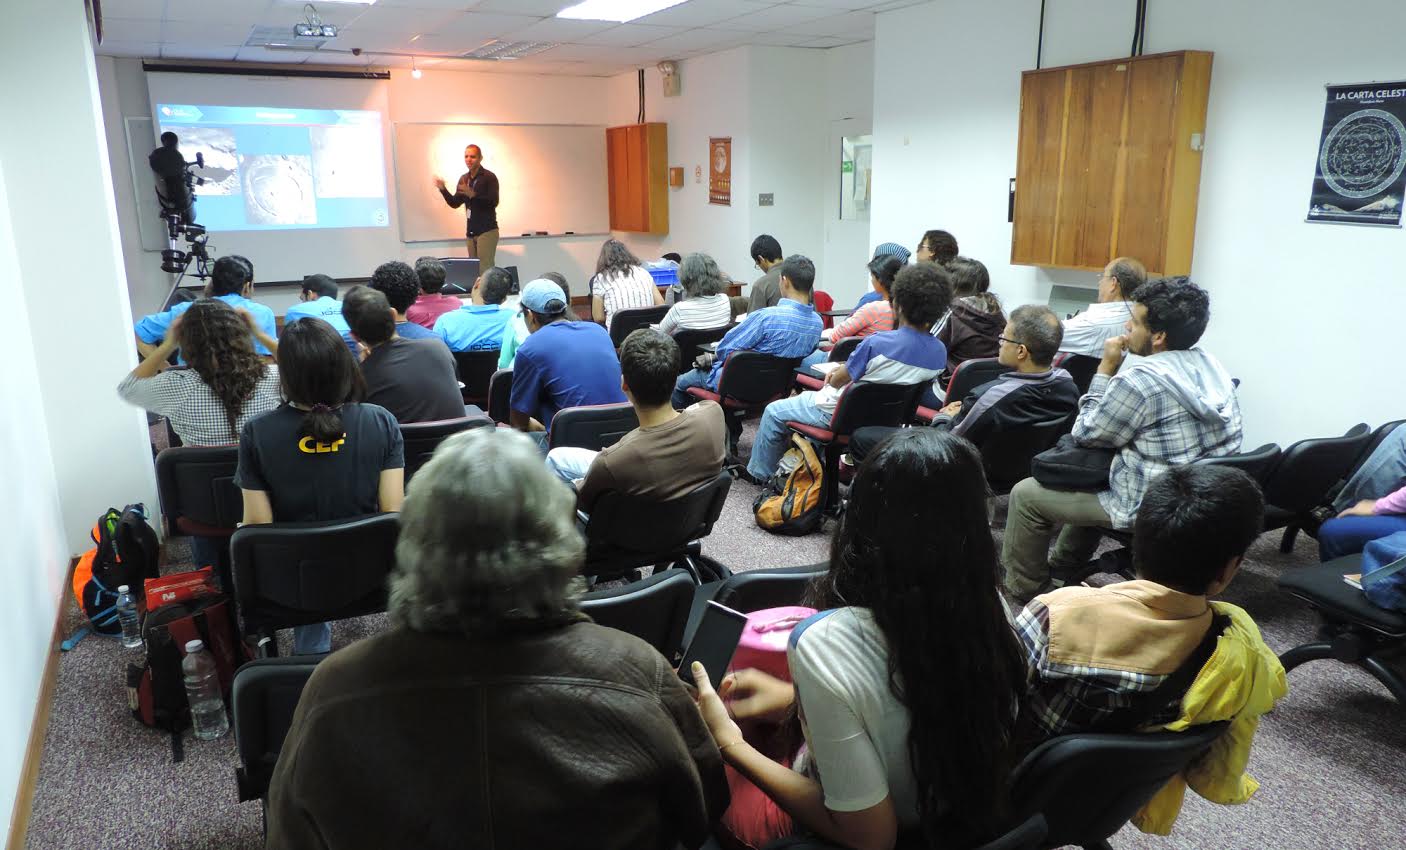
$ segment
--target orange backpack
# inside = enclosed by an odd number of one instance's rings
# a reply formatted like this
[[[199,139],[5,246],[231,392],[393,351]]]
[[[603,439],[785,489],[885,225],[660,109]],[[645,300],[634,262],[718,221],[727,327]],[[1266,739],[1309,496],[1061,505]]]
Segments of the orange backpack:
[[[778,469],[788,470],[774,478],[770,487],[757,498],[753,506],[755,522],[763,529],[781,535],[798,536],[809,534],[819,529],[823,522],[822,502],[823,498],[823,467],[810,442],[801,436],[792,434],[793,445],[782,458]]]
[[[110,507],[98,520],[91,534],[95,547],[82,554],[75,568],[72,587],[78,605],[88,618],[94,633],[106,635],[118,635],[121,631],[116,610],[118,588],[126,584],[139,603],[144,597],[144,579],[157,577],[159,552],[156,534],[146,520],[145,506],[137,504],[127,506],[120,512]]]

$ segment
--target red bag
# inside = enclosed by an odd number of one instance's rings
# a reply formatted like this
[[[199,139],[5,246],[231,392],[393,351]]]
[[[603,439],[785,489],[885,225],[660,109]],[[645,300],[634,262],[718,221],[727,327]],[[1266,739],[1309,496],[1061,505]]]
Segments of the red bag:
[[[790,606],[758,610],[747,615],[747,622],[734,655],[730,669],[735,670],[753,668],[785,681],[791,681],[786,652],[790,635],[795,626],[816,613],[816,609],[800,606]]]
[[[193,570],[145,580],[144,589],[148,607],[157,608],[170,604],[184,604],[199,598],[219,595],[219,590],[214,576],[213,567],[207,566]]]

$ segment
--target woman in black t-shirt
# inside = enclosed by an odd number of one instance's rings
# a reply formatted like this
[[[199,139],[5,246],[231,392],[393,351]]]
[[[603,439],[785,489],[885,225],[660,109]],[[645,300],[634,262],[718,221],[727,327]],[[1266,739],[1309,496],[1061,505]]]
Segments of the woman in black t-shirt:
[[[235,481],[243,493],[243,524],[340,520],[373,513],[399,511],[404,497],[403,443],[397,420],[381,406],[357,403],[364,393],[364,381],[341,336],[326,321],[306,320],[287,325],[279,342],[278,356],[280,381],[285,404],[244,424]],[[330,626],[326,623],[294,628],[294,652],[298,654],[330,651]]]

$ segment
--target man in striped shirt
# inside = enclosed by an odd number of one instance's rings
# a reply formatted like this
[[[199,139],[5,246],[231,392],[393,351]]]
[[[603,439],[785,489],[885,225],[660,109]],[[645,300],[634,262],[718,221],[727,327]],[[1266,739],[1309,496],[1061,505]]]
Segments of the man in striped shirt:
[[[801,358],[813,351],[822,332],[822,321],[810,302],[815,273],[813,261],[801,255],[793,255],[782,261],[780,274],[781,300],[776,306],[749,313],[744,321],[727,333],[718,345],[714,362],[710,369],[695,369],[680,376],[676,384],[672,399],[675,409],[683,409],[694,401],[686,391],[693,386],[716,390],[723,366],[730,354],[741,351],[751,351],[783,358]]]

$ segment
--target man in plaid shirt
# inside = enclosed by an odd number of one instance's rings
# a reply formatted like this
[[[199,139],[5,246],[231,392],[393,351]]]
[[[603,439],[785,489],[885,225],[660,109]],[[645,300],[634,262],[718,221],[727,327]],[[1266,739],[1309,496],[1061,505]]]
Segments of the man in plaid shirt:
[[[1012,490],[1002,555],[1006,590],[1022,603],[1051,586],[1051,569],[1067,574],[1088,562],[1099,542],[1098,527],[1130,528],[1150,482],[1171,467],[1187,464],[1204,457],[1233,454],[1239,448],[1242,435],[1241,416],[1231,377],[1215,358],[1195,346],[1209,322],[1209,297],[1186,277],[1151,280],[1131,294],[1132,312],[1125,335],[1108,340],[1098,372],[1080,403],[1080,411],[1072,432],[1078,446],[1118,449],[1111,466],[1108,489],[1095,493],[1050,490],[1029,477]],[[1048,547],[1056,526],[1064,525],[1052,554]]]

